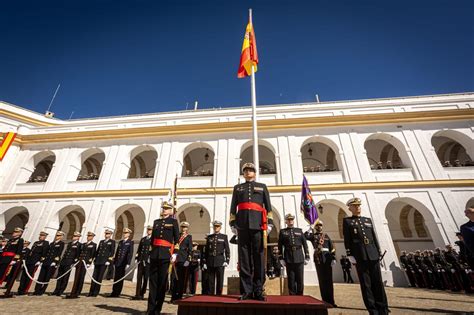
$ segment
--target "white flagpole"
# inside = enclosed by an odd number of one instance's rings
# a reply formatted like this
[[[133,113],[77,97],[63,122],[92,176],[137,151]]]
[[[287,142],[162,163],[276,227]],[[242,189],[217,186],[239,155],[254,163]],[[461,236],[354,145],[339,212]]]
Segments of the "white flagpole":
[[[256,170],[256,181],[259,177],[259,161],[258,140],[257,121],[256,100],[255,77],[254,67],[252,64],[251,71],[251,93],[252,111],[253,133],[253,160]],[[251,25],[252,23],[252,9],[249,9],[249,19]]]

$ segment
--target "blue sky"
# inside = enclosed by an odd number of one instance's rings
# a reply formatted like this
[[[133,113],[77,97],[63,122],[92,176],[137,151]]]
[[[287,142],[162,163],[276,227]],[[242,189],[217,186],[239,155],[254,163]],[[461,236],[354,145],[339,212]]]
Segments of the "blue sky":
[[[252,6],[260,61],[257,77],[257,104],[306,102],[313,101],[317,92],[322,101],[403,96],[474,91],[474,1],[276,1],[124,1],[113,0],[24,1],[0,1],[0,99],[39,112],[45,111],[59,82],[61,87],[52,109],[58,118],[67,119],[73,110],[76,118],[182,110],[198,99],[200,108],[247,106],[250,102],[249,79],[237,79],[236,75],[244,31],[248,18],[248,8]]]

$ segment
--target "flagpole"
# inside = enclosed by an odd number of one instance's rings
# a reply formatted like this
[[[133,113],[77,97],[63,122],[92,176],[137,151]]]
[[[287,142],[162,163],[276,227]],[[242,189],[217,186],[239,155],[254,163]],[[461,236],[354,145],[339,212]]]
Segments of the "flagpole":
[[[252,65],[251,70],[251,95],[252,111],[253,133],[253,161],[255,166],[256,172],[256,179],[258,181],[260,168],[259,167],[259,158],[258,141],[257,120],[256,99],[255,76],[254,65]],[[252,25],[252,9],[249,9],[249,21]]]

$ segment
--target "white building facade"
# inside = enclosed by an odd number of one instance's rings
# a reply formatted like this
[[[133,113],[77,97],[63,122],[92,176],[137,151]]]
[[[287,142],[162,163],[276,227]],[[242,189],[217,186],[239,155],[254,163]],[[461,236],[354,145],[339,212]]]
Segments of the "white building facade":
[[[284,227],[284,216],[289,213],[295,215],[297,225],[305,230],[309,227],[300,211],[302,177],[306,174],[314,197],[320,207],[325,230],[336,244],[338,258],[345,253],[342,234],[342,219],[350,213],[344,203],[349,199],[356,196],[363,200],[362,214],[372,218],[381,247],[387,251],[383,260],[383,275],[387,285],[404,285],[406,281],[400,269],[398,255],[401,250],[430,249],[454,243],[459,225],[466,221],[462,210],[474,204],[474,93],[382,99],[262,106],[258,107],[260,167],[260,180],[269,186],[276,227],[270,236],[270,243],[275,243],[280,228]],[[145,227],[159,217],[161,202],[169,199],[174,180],[178,176],[178,220],[190,222],[192,238],[202,244],[213,220],[225,222],[223,233],[231,234],[228,224],[232,187],[242,179],[240,169],[242,164],[252,160],[251,107],[176,112],[64,121],[50,118],[0,101],[0,133],[15,132],[17,137],[0,165],[0,232],[8,236],[17,225],[25,228],[24,238],[34,241],[41,230],[48,231],[50,240],[59,228],[70,238],[74,231],[81,231],[84,239],[87,231],[94,231],[98,242],[107,227],[116,230],[115,238],[120,239],[123,226],[132,229],[136,245],[145,232]],[[310,284],[318,283],[314,263],[305,266],[305,283]],[[237,248],[231,245],[232,257],[226,275],[236,275]],[[336,265],[334,272],[335,281],[343,281],[340,266]]]

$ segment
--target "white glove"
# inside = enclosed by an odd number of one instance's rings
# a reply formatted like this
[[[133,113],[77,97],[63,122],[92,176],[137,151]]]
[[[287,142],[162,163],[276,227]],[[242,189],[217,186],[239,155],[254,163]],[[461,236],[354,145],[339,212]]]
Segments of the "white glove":
[[[451,272],[454,273],[457,271],[455,269],[451,269]]]
[[[90,268],[90,264],[86,264],[86,267],[87,269]]]
[[[352,264],[356,264],[356,260],[354,256],[348,256],[348,258],[351,263]]]
[[[304,261],[304,265],[307,265],[309,263],[310,259],[305,259]]]
[[[268,225],[267,228],[267,234],[268,236],[271,232],[273,227],[272,225]]]
[[[306,233],[311,234],[313,234],[313,228],[310,226],[308,230],[307,229]]]
[[[189,261],[185,261],[183,265],[184,267],[188,267],[190,263]]]
[[[286,266],[286,262],[282,259],[281,261],[280,259],[280,263],[282,267],[285,267]]]
[[[128,269],[130,266],[131,265],[127,264],[125,269]]]
[[[231,229],[232,233],[235,235],[237,235],[237,229],[236,228],[232,226]]]
[[[15,259],[14,261],[13,259],[10,263],[10,265],[15,265],[16,263]]]
[[[177,254],[173,254],[171,257],[171,263],[175,263],[177,258]]]
[[[109,266],[110,264],[110,262],[108,260],[105,264],[105,266]]]
[[[207,270],[207,265],[205,264],[204,263],[202,269],[205,270]]]
[[[228,267],[228,263],[226,262],[224,262],[223,265],[223,267]]]
[[[42,263],[38,261],[39,262],[35,263],[35,266],[38,266]]]
[[[56,266],[56,263],[55,262],[51,263],[50,267],[51,266],[52,267]]]
[[[331,265],[332,266],[336,265],[336,260],[332,260]]]

